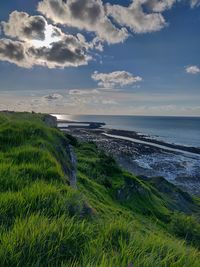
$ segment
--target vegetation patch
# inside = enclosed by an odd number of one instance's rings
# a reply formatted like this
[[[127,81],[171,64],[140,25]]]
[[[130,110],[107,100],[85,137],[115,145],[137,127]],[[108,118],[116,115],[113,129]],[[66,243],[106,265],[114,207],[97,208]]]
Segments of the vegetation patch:
[[[98,150],[94,143],[79,143],[73,136],[65,135],[55,128],[51,118],[41,114],[17,113],[1,113],[0,118],[0,266],[5,267],[34,267],[38,266],[51,267],[122,267],[135,266],[152,267],[156,266],[163,267],[199,267],[200,257],[199,245],[200,241],[200,232],[198,220],[199,200],[192,198],[175,187],[162,180],[144,181],[119,168],[114,159]],[[77,191],[69,186],[69,176],[71,165],[68,147],[69,143],[73,145],[78,161],[77,179],[78,177]],[[178,205],[180,201],[184,202],[183,206]]]

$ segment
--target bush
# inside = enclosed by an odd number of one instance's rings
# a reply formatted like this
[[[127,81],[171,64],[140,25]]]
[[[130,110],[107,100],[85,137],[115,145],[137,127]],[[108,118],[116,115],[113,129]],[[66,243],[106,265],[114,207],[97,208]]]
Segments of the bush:
[[[117,164],[114,158],[110,156],[105,154],[106,153],[100,153],[99,158],[98,164],[99,166],[99,170],[101,173],[102,174],[106,176],[111,176],[115,174],[121,174],[121,170]]]
[[[65,135],[69,141],[71,145],[76,147],[77,145],[78,147],[78,142],[77,138],[76,138],[69,134],[65,133]]]

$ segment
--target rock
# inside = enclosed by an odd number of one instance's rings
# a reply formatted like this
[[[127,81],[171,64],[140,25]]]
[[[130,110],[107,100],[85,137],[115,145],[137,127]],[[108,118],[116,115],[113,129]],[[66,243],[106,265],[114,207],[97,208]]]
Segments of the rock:
[[[45,114],[42,119],[45,123],[46,124],[50,127],[57,127],[57,118],[48,114]]]

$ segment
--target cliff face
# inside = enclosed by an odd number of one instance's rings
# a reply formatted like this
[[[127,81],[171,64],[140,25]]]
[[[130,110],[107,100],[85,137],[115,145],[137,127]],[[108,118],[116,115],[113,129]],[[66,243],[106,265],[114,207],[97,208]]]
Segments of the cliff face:
[[[48,114],[43,115],[43,118],[42,118],[45,124],[50,127],[57,127],[57,118]]]
[[[31,177],[35,177],[35,179],[52,179],[54,175],[56,179],[65,179],[69,181],[66,175],[68,173],[71,166],[69,155],[65,148],[69,143],[68,139],[56,129],[52,128],[56,126],[56,118],[48,115],[24,113],[4,112],[0,114],[0,151],[2,158],[1,157],[2,168],[5,164],[5,171],[7,168],[7,174],[14,172],[16,178],[26,184],[32,182]],[[3,182],[1,185],[2,189],[4,185]]]

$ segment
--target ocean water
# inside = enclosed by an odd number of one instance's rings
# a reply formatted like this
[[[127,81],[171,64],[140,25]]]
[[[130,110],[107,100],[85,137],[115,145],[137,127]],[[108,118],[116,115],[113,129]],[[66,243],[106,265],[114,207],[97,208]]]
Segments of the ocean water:
[[[81,122],[102,122],[106,123],[105,128],[109,128],[114,129],[135,131],[149,136],[156,139],[164,141],[170,143],[178,144],[187,146],[200,147],[200,117],[174,117],[152,116],[116,116],[92,115],[61,115],[55,114],[58,119],[65,120],[71,120]]]

